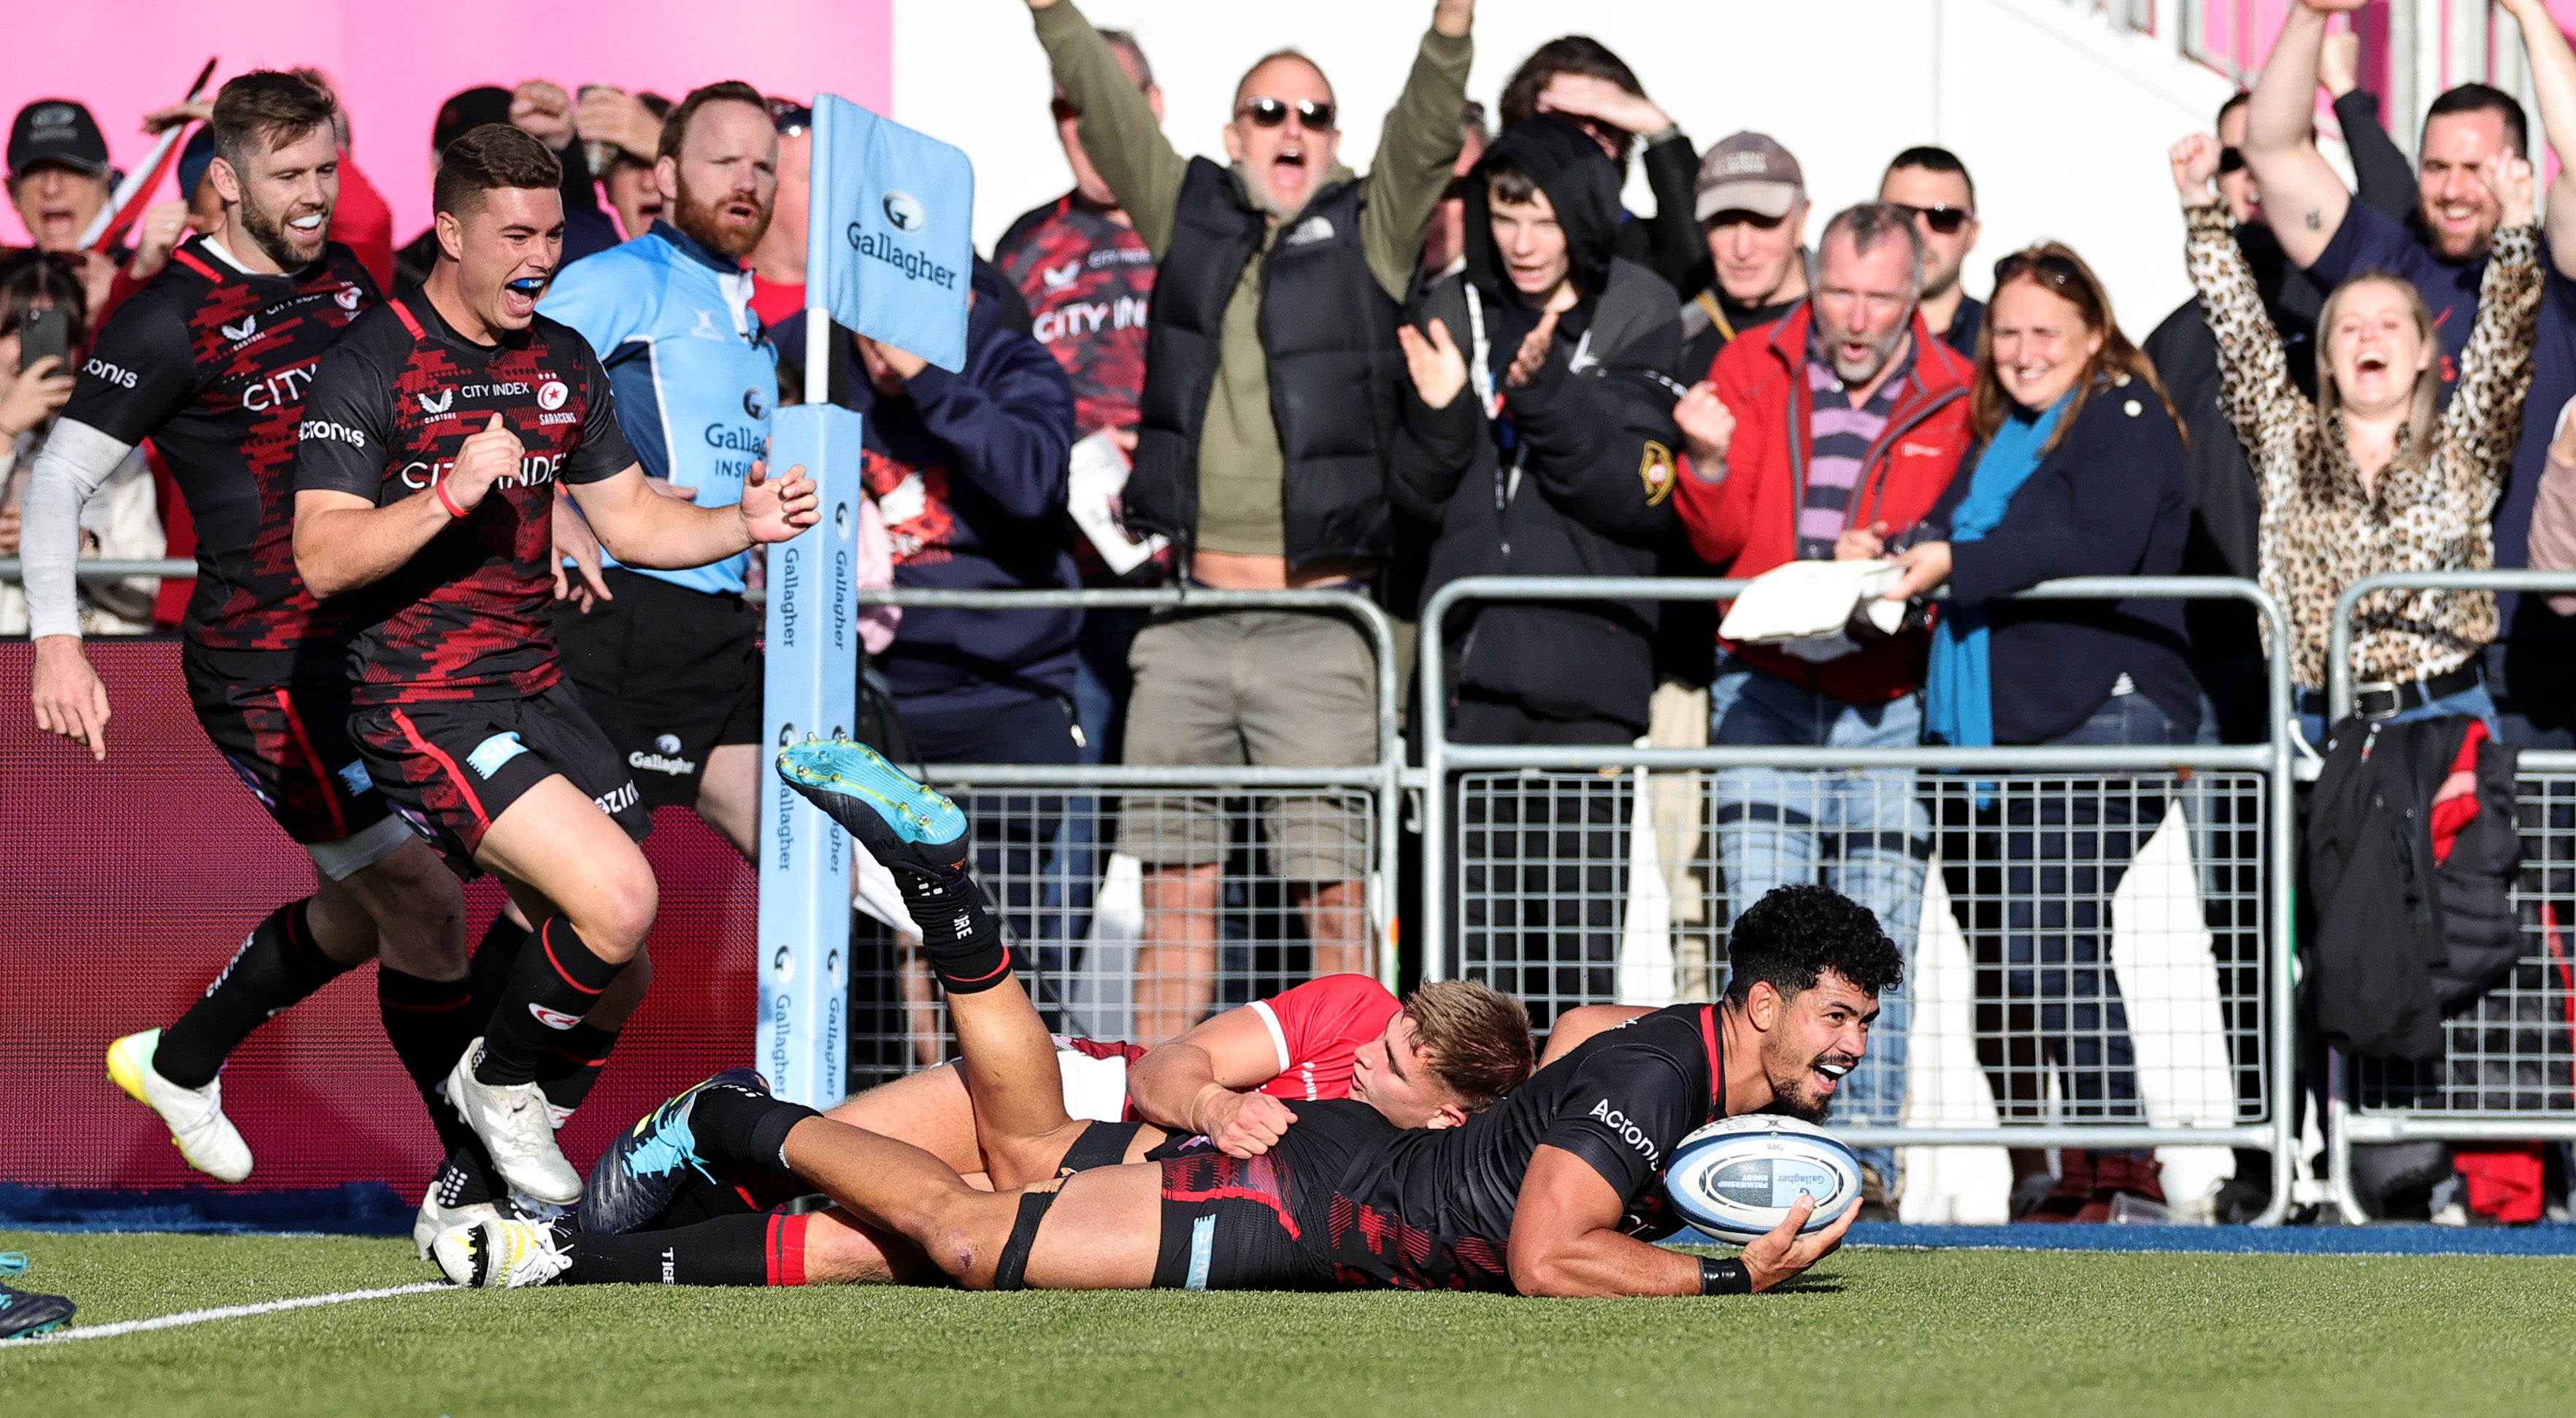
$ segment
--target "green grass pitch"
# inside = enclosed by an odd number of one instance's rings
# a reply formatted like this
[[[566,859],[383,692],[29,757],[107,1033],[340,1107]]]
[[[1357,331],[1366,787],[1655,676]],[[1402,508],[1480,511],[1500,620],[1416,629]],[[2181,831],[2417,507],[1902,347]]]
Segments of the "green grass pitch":
[[[1441,1412],[1595,1418],[1651,1413],[2042,1413],[2097,1418],[2153,1413],[2524,1414],[2576,1411],[2576,1260],[1854,1250],[1832,1257],[1793,1292],[1749,1299],[1561,1302],[1457,1295],[968,1294],[895,1288],[734,1291],[616,1287],[417,1294],[70,1344],[0,1348],[0,1413],[579,1414],[1234,1414],[1265,1418]],[[38,1267],[21,1282],[75,1297],[82,1325],[429,1279],[404,1241],[348,1238],[0,1233],[0,1248],[28,1251]]]

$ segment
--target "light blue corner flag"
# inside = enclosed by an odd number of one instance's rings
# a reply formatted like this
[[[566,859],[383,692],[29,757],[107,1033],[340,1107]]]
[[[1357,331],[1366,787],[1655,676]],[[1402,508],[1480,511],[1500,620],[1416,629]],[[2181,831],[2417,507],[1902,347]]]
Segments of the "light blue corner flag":
[[[964,365],[972,247],[973,169],[964,152],[827,93],[815,102],[807,306],[828,307],[835,322],[955,372]]]

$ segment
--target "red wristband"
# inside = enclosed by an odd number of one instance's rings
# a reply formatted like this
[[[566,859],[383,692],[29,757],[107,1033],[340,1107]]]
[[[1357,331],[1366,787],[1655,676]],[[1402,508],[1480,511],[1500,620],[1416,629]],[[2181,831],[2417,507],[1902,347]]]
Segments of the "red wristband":
[[[459,507],[450,497],[443,480],[432,483],[432,489],[437,499],[445,510],[454,518],[461,520],[468,516],[468,511]]]

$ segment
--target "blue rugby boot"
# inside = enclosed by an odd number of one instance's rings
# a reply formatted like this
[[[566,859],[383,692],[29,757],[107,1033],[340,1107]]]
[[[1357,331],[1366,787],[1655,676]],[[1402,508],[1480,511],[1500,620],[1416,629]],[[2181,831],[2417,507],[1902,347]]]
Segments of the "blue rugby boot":
[[[46,1333],[59,1327],[75,1313],[76,1306],[66,1297],[20,1290],[0,1283],[0,1342]],[[28,1258],[20,1252],[0,1252],[0,1275],[17,1275],[29,1268]]]
[[[837,821],[889,871],[903,897],[932,970],[951,997],[989,990],[1013,978],[1002,926],[968,869],[972,849],[968,818],[953,801],[904,774],[872,749],[847,739],[793,744],[778,753],[781,778]]]
[[[851,740],[814,740],[781,749],[776,760],[783,780],[835,820],[876,859],[891,870],[911,869],[952,883],[966,871],[971,851],[969,819],[950,799],[906,775],[871,748]]]
[[[691,1109],[704,1091],[721,1088],[768,1096],[767,1083],[751,1068],[734,1068],[719,1073],[668,1100],[617,1137],[592,1168],[579,1203],[580,1230],[592,1234],[623,1234],[646,1228],[666,1211],[693,1171],[710,1184],[716,1181],[707,1150],[701,1146],[692,1126]]]

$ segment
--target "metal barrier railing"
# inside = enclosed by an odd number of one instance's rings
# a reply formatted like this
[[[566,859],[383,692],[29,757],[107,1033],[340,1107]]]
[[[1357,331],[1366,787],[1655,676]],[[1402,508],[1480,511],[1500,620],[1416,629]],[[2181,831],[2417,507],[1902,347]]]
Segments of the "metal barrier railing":
[[[1029,986],[1058,1033],[1128,1038],[1138,1017],[1136,952],[1150,944],[1153,916],[1185,908],[1155,906],[1149,875],[1113,858],[1119,837],[1147,818],[1164,830],[1194,813],[1203,829],[1211,810],[1224,827],[1212,889],[1214,939],[1198,942],[1217,958],[1211,1001],[1220,1008],[1300,983],[1307,972],[1292,968],[1292,943],[1303,937],[1311,960],[1319,938],[1365,939],[1369,970],[1393,990],[1400,964],[1393,932],[1403,754],[1397,710],[1397,650],[1392,621],[1361,593],[1332,590],[1259,592],[1153,589],[959,591],[911,589],[859,593],[861,605],[998,610],[1297,611],[1346,616],[1368,640],[1376,668],[1375,761],[1354,766],[1168,766],[933,763],[924,766],[928,779],[968,808],[983,847],[978,869],[1030,971]],[[894,1071],[938,1058],[945,1031],[925,973],[896,963],[903,997],[882,999],[873,1028],[862,1005],[852,1019],[852,1067]],[[1360,905],[1322,905],[1337,877],[1362,883]],[[1356,860],[1351,879],[1338,877],[1333,860]],[[1302,870],[1282,870],[1282,860],[1308,862]]]
[[[2576,1140],[2576,752],[2525,750],[2518,754],[2517,801],[2526,857],[2509,896],[2526,936],[2525,952],[2507,981],[2446,1022],[2444,1057],[2421,1065],[2330,1055],[2326,1096],[2334,1198],[2348,1221],[2358,1224],[2369,1216],[2350,1186],[2352,1145],[2425,1142]],[[2530,594],[2576,592],[2576,573],[2502,569],[2387,573],[2360,579],[2339,596],[2330,637],[2327,695],[2333,721],[2351,714],[2353,617],[2364,597],[2388,590],[2473,590]]]
[[[1926,975],[1954,1010],[1968,993],[1980,1085],[1993,1094],[1995,1124],[1954,1125],[1949,1102],[1900,1121],[1886,1085],[1871,1102],[1872,1124],[1835,1129],[1854,1146],[1989,1145],[2024,1147],[2235,1146],[2293,1157],[2290,973],[2291,699],[2285,659],[2268,666],[2272,740],[2262,745],[1817,748],[1468,745],[1448,736],[1447,617],[1468,601],[1719,601],[1739,593],[1743,580],[1477,577],[1450,583],[1425,606],[1419,629],[1424,779],[1426,976],[1483,973],[1503,988],[1542,982],[1541,1003],[1613,1002],[1663,969],[1662,999],[1719,983],[1718,962],[1657,958],[1640,971],[1629,952],[1655,952],[1655,930],[1634,924],[1638,900],[1652,916],[1654,883],[1635,891],[1641,797],[1659,774],[1707,774],[1695,811],[1699,836],[1754,881],[1814,879],[1816,856],[1759,863],[1758,837],[1796,837],[1788,806],[1759,803],[1730,785],[1759,772],[1772,790],[1833,781],[1843,816],[1826,835],[1938,842],[1943,871],[1923,877],[1948,899],[1974,964]],[[2148,852],[2165,822],[2181,821],[2188,847],[2181,870],[2205,914],[2132,894],[2130,909],[2163,920],[2168,939],[2205,930],[2219,958],[2168,956],[2153,979],[2171,998],[2123,997],[2109,949],[2114,877],[2136,874],[2108,859]],[[2042,584],[2013,600],[2223,599],[2247,601],[2284,637],[2282,610],[2253,582],[2215,578],[2087,577]],[[2168,1082],[2191,1071],[2175,1061],[2194,1050],[2204,1080],[2187,1111],[2143,1088],[2160,1065]],[[2151,1006],[2191,1025],[2154,1036],[2131,1024]],[[1845,891],[1869,899],[1869,871],[1841,862]],[[1874,1034],[1873,1054],[1895,1054],[1905,1029]],[[2283,1184],[2260,1221],[2276,1223],[2293,1200]],[[1878,882],[1881,912],[1913,908]]]

